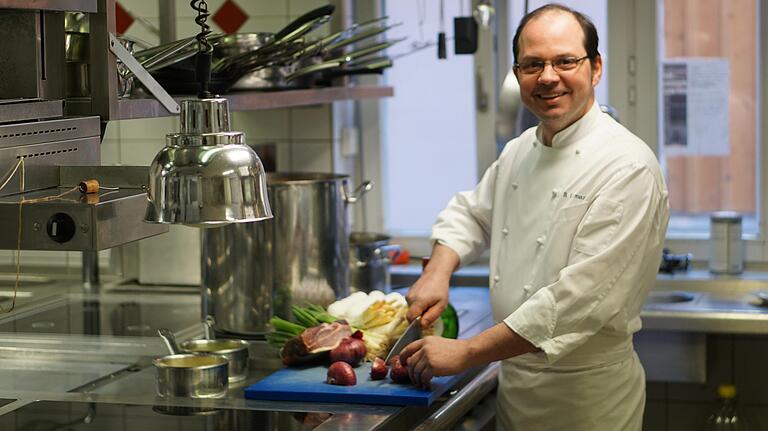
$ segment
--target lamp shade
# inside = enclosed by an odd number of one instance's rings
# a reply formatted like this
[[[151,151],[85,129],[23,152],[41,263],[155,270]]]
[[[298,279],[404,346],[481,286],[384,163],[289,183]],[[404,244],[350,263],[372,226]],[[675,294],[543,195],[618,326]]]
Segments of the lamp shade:
[[[229,130],[229,113],[226,99],[187,99],[181,102],[181,133],[166,135],[166,146],[157,153],[150,167],[148,190],[148,205],[144,220],[151,223],[181,224],[195,226],[214,226],[239,222],[252,222],[273,218],[267,197],[266,176],[261,160],[253,150],[245,144],[245,134]]]

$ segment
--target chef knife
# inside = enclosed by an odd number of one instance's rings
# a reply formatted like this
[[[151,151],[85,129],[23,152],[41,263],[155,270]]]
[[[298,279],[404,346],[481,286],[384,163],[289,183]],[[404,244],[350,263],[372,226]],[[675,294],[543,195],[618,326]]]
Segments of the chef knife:
[[[388,364],[391,358],[396,355],[399,355],[403,348],[412,342],[422,338],[422,334],[420,322],[422,316],[418,316],[413,320],[411,322],[404,332],[398,339],[390,350],[385,359],[385,363]]]

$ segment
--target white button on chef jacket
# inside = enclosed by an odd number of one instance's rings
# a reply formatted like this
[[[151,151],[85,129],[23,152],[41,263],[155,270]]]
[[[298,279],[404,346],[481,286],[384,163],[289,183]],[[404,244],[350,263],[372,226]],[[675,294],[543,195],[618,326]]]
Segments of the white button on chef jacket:
[[[541,429],[598,430],[593,424],[578,424],[579,417],[600,418],[605,423],[631,424],[630,429],[642,422],[641,407],[644,393],[642,369],[632,349],[631,335],[641,328],[639,313],[646,294],[654,284],[668,219],[667,190],[656,158],[645,144],[605,114],[594,104],[586,115],[554,137],[551,147],[538,144],[537,127],[528,130],[507,145],[497,161],[488,169],[475,189],[454,196],[433,227],[432,239],[455,250],[464,266],[490,247],[490,270],[500,278],[490,291],[493,317],[542,350],[502,361],[503,375],[499,385],[500,421],[513,424],[516,429]],[[606,364],[623,362],[631,365],[614,372]],[[600,398],[608,393],[621,403]],[[589,369],[591,373],[578,373],[574,369]],[[595,382],[595,375],[608,376]],[[499,235],[505,227],[509,233]]]
[[[654,282],[668,217],[667,190],[655,157],[645,144],[612,120],[605,121],[596,103],[588,114],[572,126],[556,135],[551,146],[517,144],[538,140],[535,127],[509,143],[473,191],[457,194],[440,214],[433,228],[432,239],[448,246],[459,254],[462,264],[469,263],[490,245],[491,271],[502,279],[492,293],[492,308],[495,321],[505,321],[510,327],[542,350],[548,361],[555,361],[585,342],[592,333],[603,332],[630,335],[640,328],[639,312],[644,298],[636,289],[649,290]],[[531,279],[533,295],[527,299],[520,290]],[[588,157],[563,148],[577,144]],[[587,131],[601,139],[579,140]],[[535,247],[526,247],[521,244],[539,244]],[[500,241],[506,235],[511,241]]]

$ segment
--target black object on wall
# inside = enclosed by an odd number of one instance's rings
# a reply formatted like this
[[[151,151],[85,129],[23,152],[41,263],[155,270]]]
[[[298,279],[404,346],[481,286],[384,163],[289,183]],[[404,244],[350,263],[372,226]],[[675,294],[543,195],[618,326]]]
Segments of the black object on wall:
[[[466,17],[454,17],[454,42],[455,54],[473,54],[477,51],[478,29],[478,24],[472,16]]]

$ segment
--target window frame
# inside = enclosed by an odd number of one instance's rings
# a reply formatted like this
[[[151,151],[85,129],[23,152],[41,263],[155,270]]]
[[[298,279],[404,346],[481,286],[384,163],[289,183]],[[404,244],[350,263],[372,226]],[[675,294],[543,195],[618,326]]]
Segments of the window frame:
[[[660,15],[655,0],[611,0],[608,7],[610,44],[609,91],[609,100],[622,115],[622,123],[645,141],[658,156],[658,127],[657,112],[660,107],[658,98],[657,25]],[[762,168],[768,166],[768,108],[768,56],[764,54],[768,31],[768,0],[757,0],[758,35],[757,62],[758,91],[757,110],[757,177],[756,194],[758,214],[758,234],[744,236],[747,251],[745,257],[748,263],[768,263],[768,199],[761,199],[762,191],[768,190],[768,172]],[[704,262],[709,259],[709,234],[668,234],[665,244],[674,253],[693,253],[695,261]],[[648,37],[648,29],[652,29],[654,37]]]

